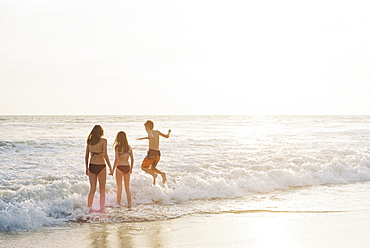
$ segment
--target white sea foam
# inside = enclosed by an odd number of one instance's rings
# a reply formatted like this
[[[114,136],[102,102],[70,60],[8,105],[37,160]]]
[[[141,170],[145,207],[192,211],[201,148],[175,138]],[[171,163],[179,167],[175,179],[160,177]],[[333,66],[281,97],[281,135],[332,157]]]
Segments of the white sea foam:
[[[148,117],[95,116],[91,117],[13,117],[1,117],[0,126],[7,131],[0,143],[1,170],[0,175],[0,231],[37,229],[49,225],[58,225],[65,221],[114,222],[152,220],[178,217],[183,215],[207,211],[216,212],[226,206],[231,210],[241,210],[242,204],[230,206],[228,202],[240,199],[257,199],[264,194],[283,190],[293,192],[297,188],[325,185],[345,185],[355,182],[370,181],[370,158],[367,139],[370,122],[370,117],[212,117],[202,116],[194,117],[178,116],[153,118],[158,129],[165,132],[168,127],[173,130],[171,138],[162,140],[162,159],[158,166],[168,174],[168,182],[164,187],[159,176],[157,186],[153,186],[151,177],[140,170],[140,163],[146,153],[147,145],[145,141],[136,141],[135,138],[146,134],[142,126]],[[123,129],[128,135],[129,141],[133,148],[136,162],[131,182],[134,208],[131,212],[115,206],[116,188],[114,178],[108,176],[107,187],[107,206],[112,207],[104,214],[89,214],[86,205],[86,200],[89,189],[88,179],[84,174],[84,158],[85,140],[94,124],[101,124],[105,130],[105,136],[111,145],[117,132]],[[93,208],[98,209],[99,195],[97,191],[94,202]],[[113,163],[113,150],[110,144],[109,153]]]

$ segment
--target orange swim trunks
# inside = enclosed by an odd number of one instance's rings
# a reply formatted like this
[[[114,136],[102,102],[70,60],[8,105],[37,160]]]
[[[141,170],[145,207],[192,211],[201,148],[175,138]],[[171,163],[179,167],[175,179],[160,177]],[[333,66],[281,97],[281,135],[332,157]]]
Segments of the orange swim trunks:
[[[155,168],[157,165],[160,159],[161,153],[160,155],[160,151],[156,150],[150,149],[147,154],[147,155],[144,159],[142,163],[142,167],[153,168]]]

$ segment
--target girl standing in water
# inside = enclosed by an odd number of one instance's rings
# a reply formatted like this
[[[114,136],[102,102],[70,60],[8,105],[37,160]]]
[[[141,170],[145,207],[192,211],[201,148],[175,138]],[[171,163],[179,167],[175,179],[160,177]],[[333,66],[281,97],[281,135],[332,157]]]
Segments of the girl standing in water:
[[[126,133],[121,130],[117,135],[114,144],[115,154],[115,158],[113,172],[116,168],[117,197],[117,204],[120,205],[122,196],[122,178],[123,178],[126,194],[128,207],[131,208],[131,203],[130,180],[130,175],[132,172],[134,162],[134,158],[132,150],[128,143]]]
[[[90,191],[88,195],[88,206],[92,212],[92,207],[94,196],[96,189],[97,181],[99,181],[100,199],[100,211],[103,211],[105,208],[105,204],[106,168],[106,164],[108,164],[110,171],[110,175],[113,175],[113,171],[107,154],[107,139],[103,138],[104,132],[103,128],[99,125],[95,125],[88,137],[87,140],[86,152],[85,157],[86,173],[89,177],[90,185]]]

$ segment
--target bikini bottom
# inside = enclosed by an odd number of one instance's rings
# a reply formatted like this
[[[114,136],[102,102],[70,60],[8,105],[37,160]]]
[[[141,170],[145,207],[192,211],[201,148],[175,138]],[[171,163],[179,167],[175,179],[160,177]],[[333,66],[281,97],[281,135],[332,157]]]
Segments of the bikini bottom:
[[[126,174],[130,172],[130,166],[126,165],[120,165],[116,167],[118,168],[116,169],[118,169],[124,174]]]
[[[94,174],[98,174],[107,166],[104,164],[91,164],[90,162],[89,167],[89,171]]]

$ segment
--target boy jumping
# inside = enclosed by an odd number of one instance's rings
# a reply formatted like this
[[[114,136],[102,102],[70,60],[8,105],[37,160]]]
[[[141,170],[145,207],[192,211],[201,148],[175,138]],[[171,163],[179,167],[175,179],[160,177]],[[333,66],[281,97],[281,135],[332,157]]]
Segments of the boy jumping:
[[[166,181],[166,174],[157,169],[156,167],[160,159],[161,154],[159,148],[159,136],[161,136],[165,138],[169,138],[170,136],[171,130],[168,130],[168,134],[166,135],[157,130],[153,130],[154,126],[154,124],[152,121],[148,120],[144,125],[148,135],[147,137],[140,138],[137,140],[141,140],[148,139],[149,141],[149,150],[146,157],[144,159],[142,163],[141,169],[146,172],[152,175],[153,177],[153,182],[154,186],[156,184],[156,180],[157,174],[161,174],[162,179],[164,184]]]

